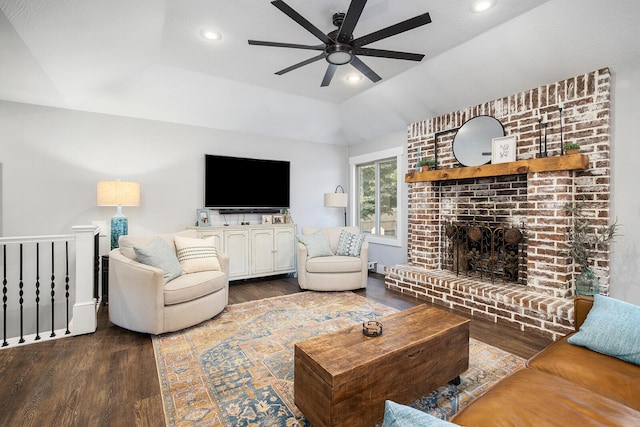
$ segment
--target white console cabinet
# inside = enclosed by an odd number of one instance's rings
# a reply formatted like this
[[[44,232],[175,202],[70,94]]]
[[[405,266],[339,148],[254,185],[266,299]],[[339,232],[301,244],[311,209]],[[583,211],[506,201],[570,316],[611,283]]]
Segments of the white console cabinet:
[[[215,245],[229,256],[229,280],[236,280],[296,272],[295,250],[296,224],[260,224],[258,225],[219,226],[197,227],[190,227],[198,232],[199,237],[206,237],[215,236]]]

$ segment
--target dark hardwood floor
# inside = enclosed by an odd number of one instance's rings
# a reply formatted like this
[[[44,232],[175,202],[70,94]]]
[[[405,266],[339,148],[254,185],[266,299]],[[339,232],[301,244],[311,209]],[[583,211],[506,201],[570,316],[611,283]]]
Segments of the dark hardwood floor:
[[[98,330],[92,334],[29,345],[17,348],[0,350],[0,426],[164,426],[164,417],[152,343],[148,335],[131,332],[115,326],[109,322],[107,307],[102,307],[98,316]],[[473,318],[470,331],[472,337],[526,358],[530,357],[549,343],[546,339],[528,336],[517,330]],[[278,277],[274,279],[233,283],[230,287],[229,304],[300,292],[296,278]],[[404,309],[424,302],[385,289],[383,276],[371,275],[367,288],[356,292],[371,299],[399,309]]]

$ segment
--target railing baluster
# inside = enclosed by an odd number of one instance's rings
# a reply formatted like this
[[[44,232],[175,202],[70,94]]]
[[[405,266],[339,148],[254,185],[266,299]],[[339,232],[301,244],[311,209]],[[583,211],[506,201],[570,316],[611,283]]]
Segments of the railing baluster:
[[[8,346],[7,337],[7,281],[6,272],[7,268],[6,251],[6,245],[3,245],[3,321],[4,319],[3,328],[3,340],[2,347]]]
[[[39,242],[36,242],[36,281],[35,285],[36,289],[35,293],[36,295],[36,334],[35,341],[42,339],[39,334],[39,314],[40,306],[39,308],[40,296],[39,298],[40,293],[40,289],[39,274],[40,274],[39,267]]]
[[[23,295],[24,295],[23,288],[24,284],[23,283],[23,244],[19,244],[19,305],[20,305],[19,309],[20,315],[19,314],[20,320],[19,318],[20,326],[20,336],[19,343],[25,343],[24,336],[24,331],[23,302],[24,302]]]
[[[65,335],[70,334],[69,325],[69,262],[68,241],[65,241],[65,263],[66,267],[65,278],[65,287],[66,309],[66,328]]]
[[[52,327],[50,337],[56,337],[55,330],[55,318],[54,314],[55,310],[55,276],[54,272],[55,268],[55,258],[54,254],[55,250],[55,242],[52,242],[51,245],[51,323],[52,321],[51,329]]]

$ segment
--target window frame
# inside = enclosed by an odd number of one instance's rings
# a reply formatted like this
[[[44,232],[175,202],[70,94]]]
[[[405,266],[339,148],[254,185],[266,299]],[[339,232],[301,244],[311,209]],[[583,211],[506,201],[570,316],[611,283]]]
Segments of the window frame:
[[[402,183],[403,185],[402,161],[403,149],[400,147],[374,152],[349,158],[350,170],[350,204],[353,208],[351,211],[351,224],[359,224],[358,218],[359,206],[359,194],[357,170],[358,166],[372,163],[383,160],[395,158],[396,162],[397,174],[396,195],[398,203],[397,208],[397,219],[396,235],[392,237],[382,237],[378,235],[367,234],[367,242],[376,244],[400,247],[402,246],[401,230],[404,230],[404,223],[405,221],[402,200]],[[380,183],[376,179],[376,188],[379,188]],[[380,220],[376,212],[376,223]]]

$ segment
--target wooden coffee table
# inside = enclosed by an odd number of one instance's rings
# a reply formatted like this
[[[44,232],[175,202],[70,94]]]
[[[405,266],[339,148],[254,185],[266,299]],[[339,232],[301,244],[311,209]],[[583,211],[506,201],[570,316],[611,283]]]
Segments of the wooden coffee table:
[[[428,307],[424,304],[377,319],[383,324],[383,335],[376,337],[363,336],[361,324],[318,336],[295,344],[294,373],[294,394],[295,404],[314,427],[325,426],[370,426],[381,419],[384,414],[384,402],[388,399],[400,403],[407,404],[428,393],[451,380],[459,379],[459,375],[468,369],[469,351],[469,319],[440,309]]]

